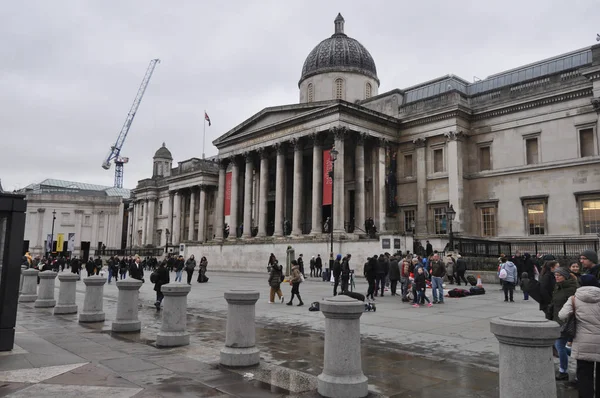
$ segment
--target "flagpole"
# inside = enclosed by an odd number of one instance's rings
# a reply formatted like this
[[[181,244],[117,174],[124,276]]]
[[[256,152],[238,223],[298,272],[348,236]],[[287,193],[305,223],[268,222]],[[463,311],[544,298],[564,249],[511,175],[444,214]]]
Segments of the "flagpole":
[[[202,151],[203,149],[202,155],[202,159],[205,159],[205,139],[206,121],[206,112],[204,109],[204,113],[203,117],[204,121],[203,136],[203,144]]]

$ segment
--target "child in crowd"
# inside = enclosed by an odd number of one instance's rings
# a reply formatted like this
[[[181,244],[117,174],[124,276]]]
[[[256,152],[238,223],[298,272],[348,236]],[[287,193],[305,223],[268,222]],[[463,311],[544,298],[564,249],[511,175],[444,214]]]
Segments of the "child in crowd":
[[[419,303],[423,299],[427,301],[427,306],[432,308],[432,304],[426,294],[426,280],[423,268],[419,267],[417,270],[417,274],[415,277],[414,284],[415,282],[418,297],[417,302],[412,306],[416,308],[420,307]]]

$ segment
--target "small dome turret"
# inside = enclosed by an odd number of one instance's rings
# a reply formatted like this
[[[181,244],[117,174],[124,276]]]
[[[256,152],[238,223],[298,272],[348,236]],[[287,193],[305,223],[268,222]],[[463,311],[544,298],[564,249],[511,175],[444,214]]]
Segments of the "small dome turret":
[[[169,177],[171,170],[173,158],[171,152],[166,148],[166,144],[163,142],[162,146],[156,151],[153,160],[153,177]]]

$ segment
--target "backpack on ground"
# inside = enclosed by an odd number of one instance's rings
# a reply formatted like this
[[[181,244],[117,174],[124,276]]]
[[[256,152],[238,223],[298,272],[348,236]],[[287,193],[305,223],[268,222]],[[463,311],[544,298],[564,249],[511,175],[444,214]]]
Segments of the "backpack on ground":
[[[475,286],[470,288],[470,294],[473,295],[481,295],[485,294],[485,289],[482,287],[477,287]]]
[[[476,286],[477,284],[477,280],[474,276],[470,275],[469,274],[466,278],[470,285],[472,286]]]
[[[364,306],[365,307],[364,312],[372,312],[370,311],[376,312],[376,307],[374,303],[372,303],[368,302],[370,303],[365,303]]]
[[[470,295],[470,291],[463,289],[462,289],[457,288],[453,289],[448,292],[448,296],[453,298],[457,298],[464,297]]]
[[[308,310],[312,312],[319,311],[320,311],[320,303],[318,302],[313,302],[310,306]]]

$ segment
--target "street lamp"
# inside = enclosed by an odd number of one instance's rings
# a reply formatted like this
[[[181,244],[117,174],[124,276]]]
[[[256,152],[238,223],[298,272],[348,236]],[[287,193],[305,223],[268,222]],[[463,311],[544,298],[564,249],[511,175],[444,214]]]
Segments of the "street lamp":
[[[54,229],[56,217],[56,212],[57,211],[53,210],[52,215],[53,215],[51,232],[50,247],[49,255],[50,254],[51,254],[53,250],[53,245]]]
[[[454,250],[453,241],[453,236],[452,223],[455,218],[456,212],[451,204],[450,207],[446,210],[446,214],[448,222],[449,230],[449,242],[450,250],[452,251]]]
[[[168,229],[169,228],[166,228],[165,233],[166,240],[165,247],[165,255],[168,255],[169,242],[170,232]]]
[[[334,178],[335,162],[339,153],[335,148],[335,146],[333,146],[330,152],[330,158],[332,166],[329,175],[331,179],[332,183],[332,200],[331,204],[330,231],[330,270],[333,266],[333,258],[334,254],[333,247],[334,213],[334,188],[335,182]]]

